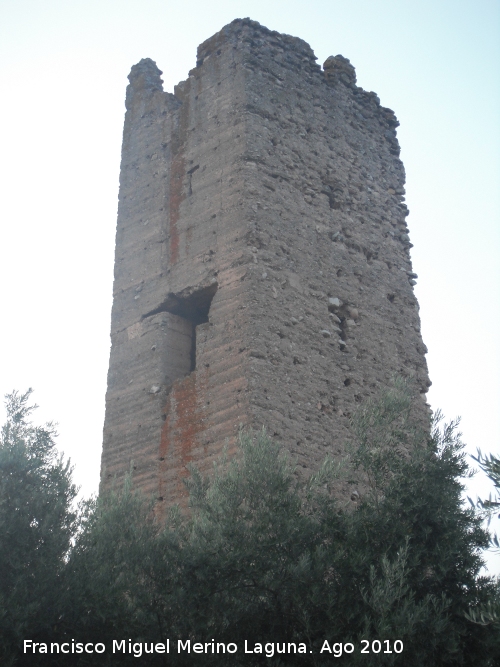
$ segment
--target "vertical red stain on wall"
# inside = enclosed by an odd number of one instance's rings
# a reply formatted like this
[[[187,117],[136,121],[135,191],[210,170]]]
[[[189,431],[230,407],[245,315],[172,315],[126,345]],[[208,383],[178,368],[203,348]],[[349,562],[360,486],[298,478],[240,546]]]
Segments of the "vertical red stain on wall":
[[[169,504],[186,496],[186,490],[181,480],[189,475],[187,465],[196,459],[197,436],[203,429],[205,418],[205,413],[200,399],[204,392],[205,384],[195,371],[181,380],[175,382],[169,395],[166,408],[166,417],[161,435],[159,451],[160,464],[159,487],[159,497]],[[166,480],[170,470],[174,470],[177,477],[176,483],[167,484],[171,495],[173,490],[176,496],[165,498],[167,485]]]

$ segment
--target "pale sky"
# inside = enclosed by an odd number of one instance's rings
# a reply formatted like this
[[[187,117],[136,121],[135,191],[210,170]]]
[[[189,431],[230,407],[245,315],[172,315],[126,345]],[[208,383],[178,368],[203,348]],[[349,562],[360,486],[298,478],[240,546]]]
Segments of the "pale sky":
[[[462,415],[462,430],[470,451],[500,452],[500,213],[500,2],[492,0],[225,0],[178,2],[165,0],[0,0],[0,88],[4,97],[0,110],[0,273],[3,301],[0,341],[0,393],[33,386],[40,420],[53,419],[59,423],[59,446],[75,465],[75,478],[85,496],[97,491],[109,347],[109,334],[120,152],[127,76],[133,63],[150,56],[160,66],[168,92],[196,65],[196,46],[234,19],[248,16],[269,28],[301,37],[311,45],[321,64],[329,55],[344,54],[356,68],[359,86],[377,92],[383,105],[394,109],[401,124],[398,134],[407,175],[407,197],[413,266],[419,278],[416,288],[432,386],[427,398],[434,409],[440,407],[448,418]],[[470,495],[487,494],[491,488],[484,477],[472,482]],[[490,569],[500,571],[500,556],[489,557]]]

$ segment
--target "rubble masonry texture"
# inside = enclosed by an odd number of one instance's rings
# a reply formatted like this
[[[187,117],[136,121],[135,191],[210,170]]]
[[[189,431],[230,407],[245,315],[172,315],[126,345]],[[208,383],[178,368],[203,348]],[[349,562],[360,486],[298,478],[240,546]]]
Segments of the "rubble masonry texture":
[[[309,45],[297,38],[272,32],[252,20],[236,20],[198,47],[197,65],[171,95],[163,91],[160,71],[149,58],[132,67],[127,90],[118,215],[110,356],[101,476],[102,487],[122,478],[134,465],[134,484],[167,505],[185,497],[184,479],[189,461],[208,471],[226,443],[233,445],[240,425],[265,429],[294,455],[300,469],[316,470],[327,454],[340,455],[349,434],[350,417],[359,404],[389,385],[394,374],[411,378],[424,399],[429,383],[416,300],[404,201],[404,172],[395,131],[398,123],[392,111],[381,106],[377,96],[356,86],[355,70],[343,56],[329,57],[321,69]],[[427,419],[428,409],[420,399],[414,408],[422,420]]]

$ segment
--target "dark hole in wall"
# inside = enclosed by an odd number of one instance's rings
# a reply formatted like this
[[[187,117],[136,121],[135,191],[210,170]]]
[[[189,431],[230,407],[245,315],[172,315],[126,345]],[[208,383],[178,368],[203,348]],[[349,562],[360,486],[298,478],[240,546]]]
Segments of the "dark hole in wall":
[[[180,317],[191,323],[192,331],[189,354],[190,356],[190,373],[196,369],[196,329],[198,325],[209,322],[209,313],[212,301],[218,287],[217,282],[208,286],[196,289],[187,294],[178,295],[170,294],[165,303],[164,310]]]
[[[215,283],[212,285],[195,290],[187,296],[181,295],[170,294],[165,304],[164,310],[184,318],[190,321],[196,326],[200,324],[208,322],[208,315],[213,297],[217,290],[218,285]]]

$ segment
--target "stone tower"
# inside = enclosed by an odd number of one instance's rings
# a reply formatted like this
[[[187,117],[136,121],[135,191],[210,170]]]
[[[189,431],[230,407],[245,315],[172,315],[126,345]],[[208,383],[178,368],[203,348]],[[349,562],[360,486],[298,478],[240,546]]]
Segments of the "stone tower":
[[[171,95],[162,90],[161,72],[149,58],[132,67],[127,90],[118,215],[110,357],[102,465],[102,486],[128,472],[133,461],[135,484],[167,504],[183,498],[187,463],[192,462],[207,470],[226,442],[233,443],[240,425],[268,429],[308,471],[316,468],[327,454],[339,454],[349,434],[349,417],[360,403],[386,386],[394,375],[412,376],[423,399],[429,385],[410,258],[404,194],[404,169],[399,157],[395,113],[381,106],[377,94],[357,88],[354,68],[343,56],[329,57],[321,69],[309,45],[297,38],[272,32],[252,20],[235,20],[199,47],[196,67]],[[428,411],[423,400],[415,406],[424,419]]]

